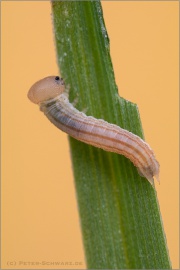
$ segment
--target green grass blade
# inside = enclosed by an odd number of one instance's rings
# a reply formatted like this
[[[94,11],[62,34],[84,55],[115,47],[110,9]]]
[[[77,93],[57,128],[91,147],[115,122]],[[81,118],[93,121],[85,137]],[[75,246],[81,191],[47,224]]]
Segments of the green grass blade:
[[[138,175],[137,170],[129,160],[122,156],[95,148],[70,138],[70,144],[80,218],[87,264],[87,268],[100,269],[167,269],[171,268],[155,190],[148,181]],[[130,102],[118,97],[109,51],[109,41],[102,15],[101,5],[99,1],[56,1],[52,3],[53,19],[58,62],[62,77],[65,79],[66,85],[70,85],[70,101],[74,100],[78,95],[78,103],[76,107],[80,110],[87,109],[87,114],[116,124],[142,137],[143,133],[137,106]]]

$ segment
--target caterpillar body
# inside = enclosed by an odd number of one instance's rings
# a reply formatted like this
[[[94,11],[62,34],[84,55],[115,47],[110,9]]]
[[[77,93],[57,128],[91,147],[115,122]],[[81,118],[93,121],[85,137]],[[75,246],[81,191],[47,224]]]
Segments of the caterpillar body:
[[[159,165],[152,150],[148,144],[138,136],[116,125],[107,122],[101,119],[97,119],[91,116],[88,116],[84,113],[79,111],[69,102],[67,94],[65,90],[64,80],[57,76],[49,76],[35,83],[30,89],[28,93],[28,98],[34,103],[39,105],[41,110],[54,125],[76,139],[83,142],[105,150],[123,155],[129,159],[137,167],[139,174],[147,179],[152,185],[154,182],[153,176],[159,181]]]

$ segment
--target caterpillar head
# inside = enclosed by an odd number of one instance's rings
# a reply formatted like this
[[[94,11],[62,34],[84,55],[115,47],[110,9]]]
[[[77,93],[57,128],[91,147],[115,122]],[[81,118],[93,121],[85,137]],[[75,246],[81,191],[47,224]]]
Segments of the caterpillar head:
[[[50,77],[46,77],[40,80],[33,85],[28,92],[28,97],[33,103],[38,104],[47,100],[52,99],[64,92],[65,88],[65,86],[62,78],[61,78],[57,76],[48,76]]]

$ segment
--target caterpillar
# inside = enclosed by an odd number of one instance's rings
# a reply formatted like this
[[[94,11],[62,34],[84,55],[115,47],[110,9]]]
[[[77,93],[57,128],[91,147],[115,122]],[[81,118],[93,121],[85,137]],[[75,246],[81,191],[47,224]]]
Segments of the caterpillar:
[[[84,113],[77,110],[69,101],[64,82],[59,76],[51,76],[44,78],[34,84],[30,89],[28,93],[28,98],[34,103],[39,105],[41,110],[54,125],[74,138],[88,144],[102,149],[106,151],[117,153],[126,156],[136,166],[140,175],[146,178],[153,186],[154,182],[153,176],[159,181],[159,164],[152,150],[148,144],[138,136],[114,124],[109,123],[101,119],[97,119],[91,116],[88,116]]]

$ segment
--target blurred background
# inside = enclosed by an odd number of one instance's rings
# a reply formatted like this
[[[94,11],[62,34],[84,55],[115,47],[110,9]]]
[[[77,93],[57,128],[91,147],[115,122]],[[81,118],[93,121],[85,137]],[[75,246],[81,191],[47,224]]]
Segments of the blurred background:
[[[58,74],[52,24],[51,6],[49,1],[2,1],[1,6],[1,28],[2,38],[1,42],[2,56],[1,60],[2,128],[2,268],[9,269],[52,269],[56,268],[63,269],[73,268],[80,269],[85,268],[85,264],[71,164],[67,135],[57,129],[40,113],[38,108],[27,99],[27,93],[32,84],[45,76]],[[169,1],[102,1],[105,22],[110,40],[111,56],[120,96],[138,104],[146,140],[154,150],[160,165],[160,185],[156,184],[156,188],[169,250],[173,268],[179,268],[179,216],[178,155],[178,73],[178,15],[179,2]]]

